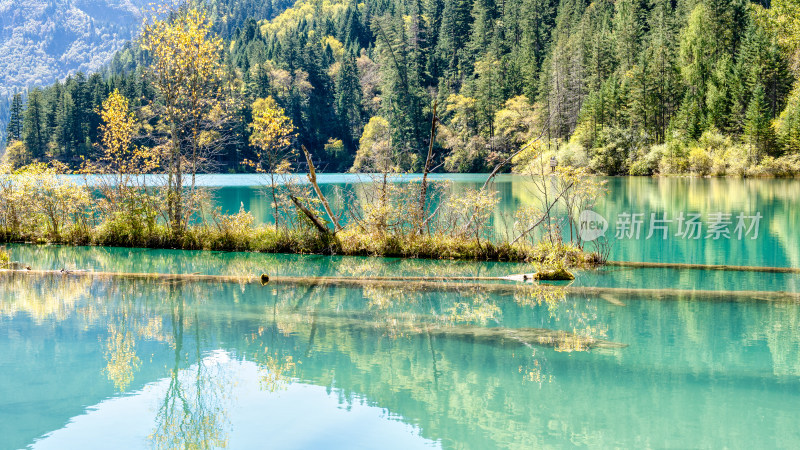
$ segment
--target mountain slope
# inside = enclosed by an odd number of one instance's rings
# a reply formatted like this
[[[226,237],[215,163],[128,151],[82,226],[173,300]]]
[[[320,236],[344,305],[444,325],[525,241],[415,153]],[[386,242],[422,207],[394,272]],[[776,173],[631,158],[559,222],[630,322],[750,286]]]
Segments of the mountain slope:
[[[135,35],[142,20],[141,10],[150,0],[28,0],[21,2],[14,0],[0,0],[0,64],[5,70],[0,73],[0,96],[7,96],[17,89],[48,84],[77,71],[89,72],[99,69],[124,43]]]

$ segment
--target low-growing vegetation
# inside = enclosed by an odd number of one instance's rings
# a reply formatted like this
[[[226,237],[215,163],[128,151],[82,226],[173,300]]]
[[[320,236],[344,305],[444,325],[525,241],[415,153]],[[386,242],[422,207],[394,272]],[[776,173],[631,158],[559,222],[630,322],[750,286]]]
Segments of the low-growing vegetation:
[[[165,200],[167,189],[157,185],[114,183],[107,177],[90,185],[77,177],[59,174],[56,168],[36,164],[11,172],[7,166],[0,166],[0,239],[5,243],[18,242],[45,244],[89,245],[283,253],[305,253],[447,259],[463,259],[536,262],[548,267],[566,267],[600,262],[600,255],[585,253],[578,239],[563,241],[561,222],[577,229],[574,214],[563,214],[565,208],[588,199],[577,198],[586,195],[568,184],[549,195],[538,208],[516,212],[512,229],[501,232],[494,222],[497,198],[490,188],[454,192],[446,182],[429,185],[431,201],[421,213],[419,203],[407,200],[419,195],[420,183],[393,183],[388,173],[385,185],[381,174],[373,182],[362,183],[347,196],[348,210],[333,213],[343,225],[337,228],[322,206],[323,200],[314,193],[313,185],[293,183],[284,178],[276,187],[275,206],[282,219],[277,224],[258,224],[251,213],[243,209],[235,214],[225,214],[211,207],[213,192],[195,188],[193,193],[184,196],[185,218],[178,229],[170,225]],[[553,186],[568,181],[562,171],[544,184]],[[594,196],[602,195],[602,187],[598,185]],[[558,218],[552,212],[556,207],[561,213]]]

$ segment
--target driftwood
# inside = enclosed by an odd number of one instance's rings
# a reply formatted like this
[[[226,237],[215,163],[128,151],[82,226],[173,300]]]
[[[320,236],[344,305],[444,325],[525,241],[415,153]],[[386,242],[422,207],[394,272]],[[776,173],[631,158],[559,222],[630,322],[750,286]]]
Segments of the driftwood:
[[[449,291],[459,292],[470,289],[491,293],[511,295],[533,289],[548,290],[568,294],[598,297],[605,295],[615,299],[624,298],[656,300],[689,298],[707,301],[760,301],[793,303],[800,304],[800,292],[735,290],[652,289],[640,288],[585,287],[577,286],[553,286],[544,284],[512,283],[507,282],[531,280],[530,275],[515,275],[504,277],[360,277],[268,276],[243,276],[183,274],[130,273],[79,271],[16,270],[0,270],[0,275],[49,276],[107,278],[138,280],[234,283],[253,283],[277,285],[312,286],[378,287]],[[491,281],[503,281],[506,283],[491,283]]]
[[[749,266],[725,265],[701,264],[673,263],[639,262],[608,261],[604,264],[610,266],[638,268],[666,268],[681,269],[704,270],[733,271],[757,272],[770,273],[800,273],[800,268],[784,267],[771,267]]]

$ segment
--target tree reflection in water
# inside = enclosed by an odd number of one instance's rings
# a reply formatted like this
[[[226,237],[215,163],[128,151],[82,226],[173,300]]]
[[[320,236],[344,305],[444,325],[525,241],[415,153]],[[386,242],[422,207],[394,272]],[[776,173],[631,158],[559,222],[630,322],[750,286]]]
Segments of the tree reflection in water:
[[[169,373],[169,383],[163,400],[156,415],[156,426],[150,438],[155,448],[164,449],[182,448],[187,449],[202,449],[227,447],[227,430],[229,426],[226,407],[228,403],[231,385],[225,372],[225,366],[212,355],[203,355],[201,348],[200,321],[195,307],[190,313],[194,321],[193,328],[186,316],[186,290],[197,286],[184,286],[169,284],[165,288],[166,292],[165,303],[169,309],[167,313],[170,318],[174,348],[174,364]],[[193,339],[188,343],[185,334],[187,328],[193,329],[194,333]],[[196,361],[192,367],[184,367],[188,359]]]
[[[596,302],[533,287],[504,294],[489,294],[474,286],[445,292],[410,283],[401,290],[373,286],[344,288],[324,285],[291,287],[253,284],[182,283],[155,283],[142,280],[76,279],[60,276],[38,277],[0,275],[5,290],[0,296],[4,315],[31,311],[57,322],[71,317],[104,330],[100,357],[105,359],[104,374],[120,392],[142,384],[139,374],[154,361],[146,356],[157,342],[159,355],[169,352],[163,399],[158,403],[149,442],[156,448],[207,448],[227,446],[230,434],[230,409],[235,367],[220,355],[234,355],[258,364],[260,387],[266,392],[284,390],[293,380],[336,388],[404,412],[408,404],[385,396],[387,392],[411,393],[433,421],[440,405],[469,399],[469,417],[486,408],[481,396],[497,390],[524,393],[523,384],[552,382],[555,372],[548,367],[552,350],[584,352],[599,342],[598,336],[582,333],[604,328],[596,313]],[[367,258],[360,264],[350,264],[353,272],[379,272]],[[30,294],[17,298],[12,291]]]

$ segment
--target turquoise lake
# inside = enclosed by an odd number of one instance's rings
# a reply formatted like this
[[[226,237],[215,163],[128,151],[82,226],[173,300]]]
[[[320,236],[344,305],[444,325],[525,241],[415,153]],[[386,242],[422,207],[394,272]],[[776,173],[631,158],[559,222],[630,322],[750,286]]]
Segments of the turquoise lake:
[[[350,286],[160,281],[0,273],[0,449],[175,448],[289,449],[414,448],[800,448],[800,304],[729,292],[723,298],[687,293],[655,296],[636,289],[800,292],[800,274],[611,267],[577,272],[572,286],[627,288],[623,294],[590,295],[553,292],[549,296],[525,286],[510,292],[493,291],[474,283],[457,288]],[[613,260],[800,267],[800,180],[777,180],[608,178],[609,195],[592,210],[607,219],[610,255]],[[36,269],[289,276],[361,276],[372,275],[501,276],[533,270],[525,264],[80,247],[8,245],[10,256]],[[216,187],[217,205],[231,212],[243,207],[265,223],[272,217],[256,176],[201,176],[203,184]],[[514,210],[534,202],[530,186],[520,177],[502,176],[495,185],[501,199],[493,219],[499,233]],[[703,226],[697,239],[680,236],[676,220],[647,239],[651,217],[673,220],[698,214]],[[322,177],[325,192],[358,190],[358,180],[347,174]],[[642,216],[641,236],[615,236],[621,214]],[[729,237],[708,235],[715,213],[730,214]],[[455,190],[481,185],[483,175],[450,176]],[[738,216],[762,217],[740,240],[735,231]],[[561,336],[554,344],[530,339],[533,329]]]
[[[608,194],[592,209],[609,221],[607,235],[611,260],[677,262],[763,266],[785,266],[800,267],[800,180],[790,179],[663,178],[633,177],[606,177]],[[273,217],[269,197],[262,185],[268,182],[262,175],[207,175],[199,178],[199,183],[214,188],[215,202],[225,212],[235,213],[242,207],[253,214],[259,222],[270,223]],[[526,206],[538,206],[536,193],[530,181],[524,176],[500,175],[492,187],[498,192],[499,202],[492,220],[499,238],[513,233],[514,212]],[[362,183],[371,181],[370,176],[351,174],[323,174],[318,178],[323,190],[338,210],[346,209],[349,202],[365,201],[359,190]],[[434,183],[446,180],[452,183],[451,189],[456,194],[470,188],[480,188],[487,177],[482,174],[432,175]],[[640,221],[638,239],[636,233],[625,233],[617,238],[618,223],[626,213],[632,215],[631,222]],[[697,233],[676,234],[680,232],[678,220],[681,215],[688,220],[693,215],[699,215]],[[709,226],[718,212],[723,215],[721,223],[727,222],[728,237],[723,233],[709,235]],[[738,215],[743,215],[744,228],[740,238],[736,232]],[[420,175],[401,176],[398,181],[419,181]],[[651,219],[673,221],[653,223],[657,227],[649,238]],[[747,233],[756,216],[760,217],[751,232]],[[305,176],[295,176],[294,180],[302,182]],[[570,235],[563,224],[565,239]]]

